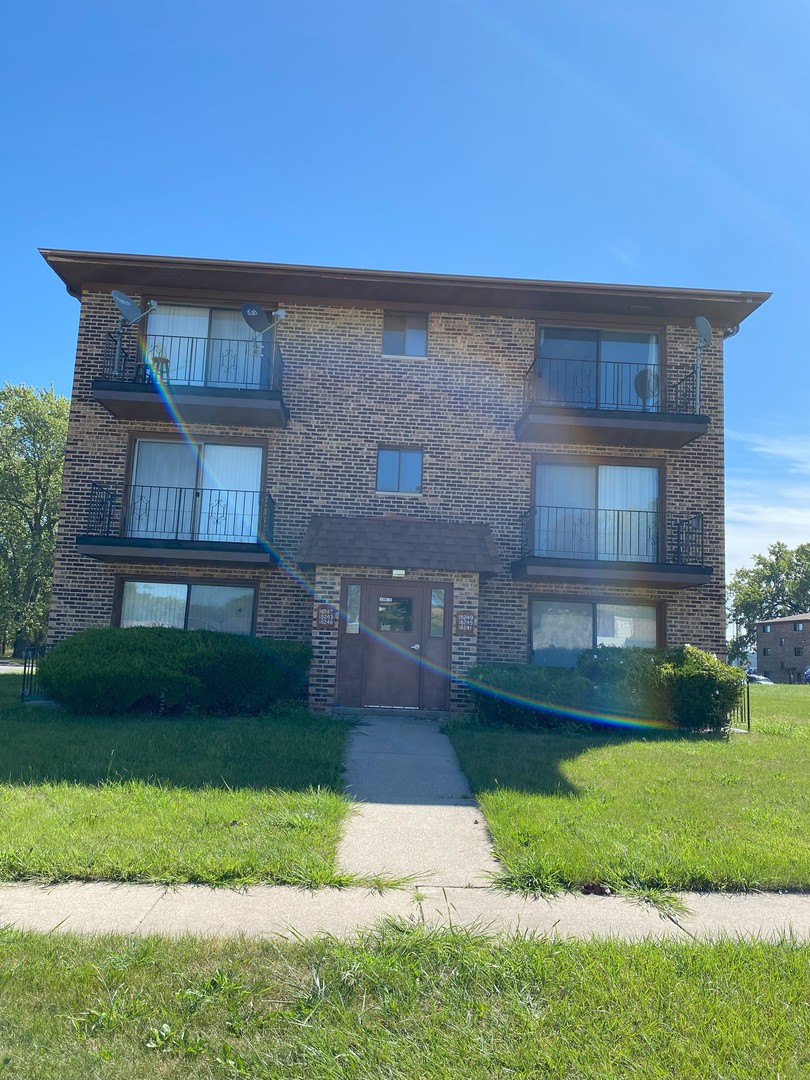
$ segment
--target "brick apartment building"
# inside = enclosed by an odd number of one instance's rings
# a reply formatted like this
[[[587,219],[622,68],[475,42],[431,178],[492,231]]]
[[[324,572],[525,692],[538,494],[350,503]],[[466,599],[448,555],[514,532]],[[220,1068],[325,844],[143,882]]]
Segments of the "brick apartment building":
[[[464,672],[481,660],[569,664],[578,650],[599,644],[640,645],[691,643],[721,655],[725,652],[722,339],[767,299],[767,294],[481,278],[46,250],[43,257],[82,304],[50,623],[51,641],[91,626],[159,623],[312,640],[314,655],[310,685],[312,707],[401,706],[446,710],[462,704]],[[240,310],[245,301],[267,312],[286,311],[265,334],[250,328]],[[135,326],[120,320],[111,290],[127,293],[148,315]],[[715,330],[697,369],[695,317],[707,318]]]
[[[800,683],[804,672],[810,665],[810,613],[787,616],[756,623],[757,672],[777,683]]]

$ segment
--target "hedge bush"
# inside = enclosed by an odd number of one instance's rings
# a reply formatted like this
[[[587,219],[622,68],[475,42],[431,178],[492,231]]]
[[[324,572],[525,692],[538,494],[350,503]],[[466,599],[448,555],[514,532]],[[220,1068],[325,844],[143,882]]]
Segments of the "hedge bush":
[[[722,730],[727,727],[734,708],[739,703],[745,684],[744,675],[709,654],[689,645],[665,650],[607,647],[582,652],[574,669],[544,667],[528,664],[480,664],[468,673],[468,683],[477,716],[483,720],[521,726],[556,726],[576,720],[587,723],[587,712],[616,715],[630,719],[648,719],[670,723],[683,730]]]
[[[40,662],[38,679],[44,693],[77,713],[113,715],[130,712],[180,714],[199,713],[228,715],[256,713],[280,700],[299,698],[304,694],[311,655],[311,646],[299,642],[260,638],[202,630],[184,630],[156,627],[90,629],[79,633],[56,645]]]

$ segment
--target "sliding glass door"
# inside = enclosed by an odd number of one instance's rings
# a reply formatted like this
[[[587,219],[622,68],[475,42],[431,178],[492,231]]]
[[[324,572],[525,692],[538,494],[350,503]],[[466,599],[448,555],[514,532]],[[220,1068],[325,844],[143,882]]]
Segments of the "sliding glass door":
[[[658,469],[654,467],[614,465],[566,464],[539,462],[535,473],[534,554],[554,558],[636,561],[658,561]]]
[[[226,388],[259,389],[268,385],[268,368],[267,351],[272,345],[272,333],[260,337],[251,330],[238,310],[212,309],[181,305],[161,304],[149,316],[145,343],[147,358],[164,357],[169,361],[169,384]]]
[[[203,443],[190,445],[184,441],[139,440],[136,447],[132,482],[127,502],[127,536],[170,539],[245,542],[256,543],[260,527],[262,447]]]

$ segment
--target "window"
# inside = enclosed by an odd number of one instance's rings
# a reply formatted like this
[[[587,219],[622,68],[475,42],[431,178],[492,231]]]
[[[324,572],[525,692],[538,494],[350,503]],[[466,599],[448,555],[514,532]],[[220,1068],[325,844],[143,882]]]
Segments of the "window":
[[[765,633],[771,633],[771,626],[770,624],[766,624],[762,626],[762,632]]]
[[[427,338],[428,316],[423,313],[403,313],[385,312],[384,317],[383,344],[383,355],[426,357],[427,353]]]
[[[381,492],[422,493],[422,451],[391,448],[378,448],[376,489]]]
[[[190,629],[204,629],[249,635],[252,629],[255,590],[251,587],[208,585],[139,581],[125,581],[123,587],[121,610],[119,623],[121,627],[142,626],[162,626]]]
[[[655,411],[659,409],[659,375],[658,338],[657,334],[540,327],[537,336],[537,368],[539,401],[548,404],[615,410]]]
[[[799,657],[803,656],[803,651],[804,653],[803,647],[794,647],[794,655],[795,657]]]
[[[651,605],[635,605],[564,601],[550,601],[534,599],[531,603],[531,663],[546,666],[573,667],[580,652],[600,645],[654,647],[657,643],[657,609]]]
[[[616,465],[562,464],[543,461],[537,463],[535,473],[535,505],[533,513],[534,554],[553,558],[594,559],[655,562],[658,558],[659,542],[658,490],[659,484],[659,468]]]
[[[128,490],[125,507],[127,536],[185,540],[257,543],[261,522],[262,448],[258,446],[224,445],[213,443],[190,444],[183,440],[165,441],[137,440],[133,465],[133,481]]]
[[[780,647],[784,647],[785,643],[785,639],[784,637],[780,637],[779,639],[779,643]]]
[[[169,360],[169,384],[254,389],[267,389],[270,385],[270,367],[274,348],[273,331],[259,336],[248,325],[239,310],[213,309],[161,303],[149,316],[144,345],[147,358],[164,357]]]
[[[769,647],[763,647],[762,652],[763,656],[769,656],[771,651]]]
[[[800,632],[804,630],[804,622],[798,622],[793,624],[793,630],[796,632]]]

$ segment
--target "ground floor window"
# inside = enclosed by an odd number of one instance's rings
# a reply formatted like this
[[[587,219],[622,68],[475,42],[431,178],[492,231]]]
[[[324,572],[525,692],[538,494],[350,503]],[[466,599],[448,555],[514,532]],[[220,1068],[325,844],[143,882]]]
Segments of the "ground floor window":
[[[653,647],[657,646],[657,608],[653,605],[632,605],[611,603],[532,599],[530,609],[530,642],[532,662],[543,666],[573,667],[580,652],[600,645]]]
[[[252,631],[255,590],[251,587],[139,581],[126,581],[123,585],[121,611],[119,623],[121,627],[142,626],[162,626],[191,629],[204,629],[249,635]]]

